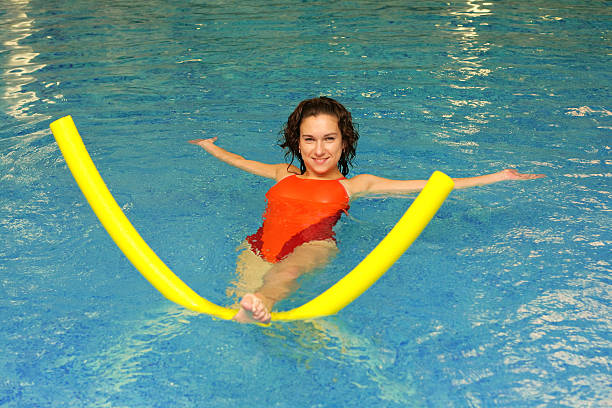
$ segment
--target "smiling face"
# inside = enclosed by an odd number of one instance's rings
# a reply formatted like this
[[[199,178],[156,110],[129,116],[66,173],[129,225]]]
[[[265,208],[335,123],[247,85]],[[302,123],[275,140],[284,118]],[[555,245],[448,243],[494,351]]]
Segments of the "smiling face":
[[[327,114],[319,114],[314,116],[309,116],[301,120],[300,129],[300,136],[299,143],[300,153],[306,169],[304,176],[309,178],[328,179],[336,179],[342,177],[342,175],[338,168],[338,163],[342,155],[344,145],[341,132],[338,125],[338,120],[335,116]]]

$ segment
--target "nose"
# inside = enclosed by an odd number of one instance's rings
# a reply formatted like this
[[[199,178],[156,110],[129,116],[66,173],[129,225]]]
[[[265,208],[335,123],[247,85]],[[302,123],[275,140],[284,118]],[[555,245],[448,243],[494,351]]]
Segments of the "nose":
[[[316,143],[315,148],[315,155],[320,156],[324,154],[324,144],[322,140],[318,140]]]

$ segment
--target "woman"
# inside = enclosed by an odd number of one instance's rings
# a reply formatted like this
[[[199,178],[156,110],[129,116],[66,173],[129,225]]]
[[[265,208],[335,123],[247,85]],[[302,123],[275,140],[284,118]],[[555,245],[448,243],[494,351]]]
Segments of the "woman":
[[[296,288],[296,280],[302,275],[328,263],[337,251],[332,228],[343,213],[349,209],[349,199],[366,194],[404,193],[420,191],[426,185],[426,180],[393,180],[366,174],[347,178],[359,136],[353,125],[351,115],[341,104],[331,98],[319,97],[301,102],[289,117],[283,131],[282,147],[288,149],[286,156],[290,158],[289,163],[267,164],[250,160],[215,145],[217,138],[191,140],[189,142],[200,146],[219,160],[251,173],[276,180],[276,184],[266,194],[268,202],[262,226],[255,235],[247,237],[248,250],[241,254],[245,263],[260,263],[265,269],[263,280],[256,290],[243,296],[240,302],[240,309],[234,319],[240,322],[269,323],[270,313],[275,303],[289,295]],[[476,177],[454,179],[456,189],[484,185],[506,180],[521,180],[545,177],[537,174],[522,174],[510,168],[499,172]],[[292,164],[295,158],[299,161],[299,168]]]

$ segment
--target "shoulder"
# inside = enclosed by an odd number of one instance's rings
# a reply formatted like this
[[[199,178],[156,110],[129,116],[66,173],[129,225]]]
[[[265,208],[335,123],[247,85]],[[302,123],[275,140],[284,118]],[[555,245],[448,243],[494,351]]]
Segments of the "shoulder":
[[[373,183],[379,178],[370,174],[360,174],[342,181],[350,196],[353,196],[365,193],[369,191]]]
[[[275,176],[274,178],[276,182],[277,182],[291,175],[301,174],[300,173],[300,171],[296,166],[285,163],[282,163],[275,165]]]

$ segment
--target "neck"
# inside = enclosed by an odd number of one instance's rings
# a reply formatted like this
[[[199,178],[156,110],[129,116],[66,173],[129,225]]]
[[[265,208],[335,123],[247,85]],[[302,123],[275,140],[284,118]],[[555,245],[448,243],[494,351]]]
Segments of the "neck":
[[[323,180],[336,180],[344,177],[341,172],[337,169],[336,170],[330,171],[323,174],[319,174],[311,171],[306,170],[303,174],[299,175],[300,178],[310,179]]]

